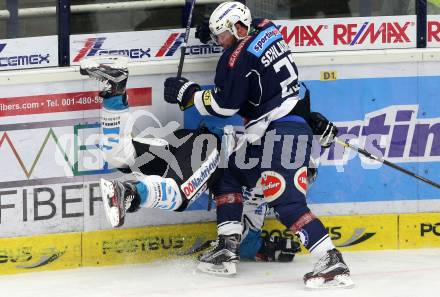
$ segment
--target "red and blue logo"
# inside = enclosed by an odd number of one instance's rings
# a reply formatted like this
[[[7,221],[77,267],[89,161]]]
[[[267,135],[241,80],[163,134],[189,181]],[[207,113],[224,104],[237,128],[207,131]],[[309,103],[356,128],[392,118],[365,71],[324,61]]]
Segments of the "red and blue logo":
[[[155,57],[173,56],[180,46],[184,41],[185,37],[185,33],[172,33],[163,45],[156,54]]]
[[[40,65],[44,63],[49,64],[50,64],[50,54],[48,53],[42,54],[38,53],[36,54],[28,55],[24,55],[4,56],[0,57],[0,67],[14,67],[19,66]],[[7,44],[3,43],[4,44],[0,44],[0,53],[3,51]]]
[[[141,59],[150,58],[151,56],[150,51],[152,50],[149,48],[138,48],[108,49],[102,48],[103,43],[108,38],[104,37],[99,37],[95,38],[90,38],[86,39],[85,43],[82,49],[80,49],[78,53],[73,60],[73,62],[78,62],[85,57],[89,57],[99,55],[117,55],[129,57],[131,59]]]
[[[85,43],[83,47],[78,53],[73,60],[73,62],[78,62],[85,57],[95,56],[96,54],[101,48],[103,44],[106,39],[106,37],[99,37],[97,38],[88,38]]]

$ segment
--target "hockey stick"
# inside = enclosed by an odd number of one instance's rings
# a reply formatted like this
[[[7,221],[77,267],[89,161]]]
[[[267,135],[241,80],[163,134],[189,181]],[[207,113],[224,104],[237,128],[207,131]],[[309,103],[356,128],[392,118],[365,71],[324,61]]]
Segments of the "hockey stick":
[[[189,13],[184,40],[184,41],[181,46],[181,53],[180,60],[178,66],[178,68],[177,77],[180,78],[182,74],[183,65],[185,58],[187,45],[189,37],[190,29],[192,21],[193,12],[195,5],[196,0],[192,0]]]
[[[367,150],[352,145],[347,142],[349,141],[343,141],[335,137],[335,142],[346,148],[349,148],[369,158],[370,159],[380,162],[388,166],[406,174],[422,181],[430,185],[440,189],[440,184],[421,176],[414,173],[406,169],[388,161],[380,157],[370,154]]]

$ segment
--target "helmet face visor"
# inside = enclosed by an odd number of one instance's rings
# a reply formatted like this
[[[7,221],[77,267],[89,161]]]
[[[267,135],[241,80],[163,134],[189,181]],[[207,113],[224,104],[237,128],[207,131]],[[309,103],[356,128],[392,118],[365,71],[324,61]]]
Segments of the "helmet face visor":
[[[214,43],[218,45],[219,43],[218,42],[218,38],[216,34],[215,36],[215,34],[211,32],[210,35],[210,36]]]
[[[228,30],[226,30],[221,33],[217,34],[211,33],[210,32],[211,38],[217,45],[221,45],[228,41],[229,39],[233,37],[233,34]]]

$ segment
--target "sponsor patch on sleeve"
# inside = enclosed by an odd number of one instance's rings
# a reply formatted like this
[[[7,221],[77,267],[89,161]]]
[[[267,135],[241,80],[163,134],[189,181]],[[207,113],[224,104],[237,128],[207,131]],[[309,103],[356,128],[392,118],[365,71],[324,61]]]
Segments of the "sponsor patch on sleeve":
[[[294,178],[294,182],[296,189],[305,195],[308,187],[307,174],[307,167],[302,167],[296,171]]]
[[[266,29],[260,32],[257,36],[248,47],[247,51],[258,57],[260,57],[264,52],[267,48],[275,42],[283,38],[281,34],[278,29],[274,26],[271,26]]]
[[[209,106],[211,105],[211,101],[212,95],[211,90],[208,90],[203,93],[203,98],[202,96],[203,103],[205,106]]]
[[[263,191],[263,195],[266,201],[267,202],[271,202],[275,200],[281,196],[284,192],[286,187],[286,183],[284,177],[278,173],[273,171],[266,171],[262,173],[261,179],[261,183]]]
[[[187,199],[192,199],[196,197],[199,197],[202,192],[206,189],[206,184],[208,180],[217,168],[220,161],[220,155],[217,149],[212,151],[212,152],[203,163],[200,168],[195,171],[192,176],[187,179],[180,187]]]

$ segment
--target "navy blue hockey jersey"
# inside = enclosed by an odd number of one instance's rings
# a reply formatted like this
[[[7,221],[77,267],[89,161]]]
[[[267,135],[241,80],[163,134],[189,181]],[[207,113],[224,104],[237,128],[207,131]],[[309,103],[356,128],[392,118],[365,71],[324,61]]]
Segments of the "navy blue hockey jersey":
[[[298,71],[293,59],[293,55],[278,29],[270,20],[262,19],[253,21],[254,32],[223,53],[217,65],[215,80],[215,88],[212,90],[196,92],[194,101],[196,107],[202,115],[212,115],[222,117],[227,117],[237,113],[249,121],[257,120],[265,117],[272,112],[271,120],[279,118],[289,113],[295,105],[298,99],[299,88],[297,75]],[[283,104],[286,100],[290,100],[290,104]],[[281,108],[278,112],[273,112]]]

